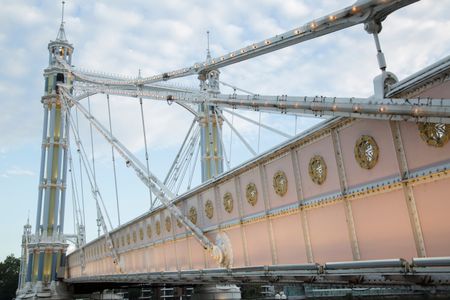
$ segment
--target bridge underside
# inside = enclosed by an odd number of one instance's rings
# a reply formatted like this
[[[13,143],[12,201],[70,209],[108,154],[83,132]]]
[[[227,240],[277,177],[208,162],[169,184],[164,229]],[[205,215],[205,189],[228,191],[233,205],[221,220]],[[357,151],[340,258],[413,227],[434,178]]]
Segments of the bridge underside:
[[[216,269],[217,265],[190,233],[178,223],[164,207],[145,214],[114,230],[111,235],[122,262],[120,271],[113,263],[103,237],[97,239],[84,246],[84,254],[78,250],[69,255],[66,282],[76,285],[81,283],[126,284],[176,284],[292,282],[327,282],[368,284],[449,285],[450,225],[449,211],[450,161],[449,125],[439,127],[407,122],[333,118],[285,144],[179,197],[175,204],[211,238],[224,232],[229,239],[232,252],[232,267],[228,269]],[[428,77],[411,83],[411,78],[403,86],[397,85],[400,97],[444,97],[450,93],[447,71],[435,66],[427,70]],[[431,258],[425,262],[415,258]],[[80,255],[85,255],[84,266]],[[349,262],[335,264],[329,262]]]

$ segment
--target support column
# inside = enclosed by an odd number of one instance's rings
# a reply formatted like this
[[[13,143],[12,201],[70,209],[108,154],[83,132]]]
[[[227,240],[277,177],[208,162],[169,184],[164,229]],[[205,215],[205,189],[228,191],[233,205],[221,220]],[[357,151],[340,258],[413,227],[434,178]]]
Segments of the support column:
[[[416,250],[419,257],[426,257],[426,253],[425,244],[418,212],[415,200],[413,191],[412,186],[408,184],[407,180],[409,177],[409,170],[406,157],[404,150],[399,123],[396,121],[390,121],[390,125],[393,138],[394,145],[396,152],[399,169],[403,183],[402,184],[406,202],[408,210],[408,213],[415,242]]]
[[[342,153],[339,136],[337,131],[334,127],[331,131],[331,134],[335,156],[340,182],[341,193],[344,200],[345,212],[347,226],[354,261],[355,260],[360,260],[360,253],[354,221],[351,204],[349,200],[346,195],[348,187],[347,183],[346,174],[343,161]]]
[[[295,182],[297,199],[299,203],[300,207],[300,216],[302,227],[302,231],[306,250],[306,254],[308,263],[314,263],[314,259],[313,254],[309,228],[306,212],[301,206],[302,201],[304,200],[303,191],[301,184],[301,178],[297,153],[295,150],[291,150],[290,153],[291,157],[291,161],[294,173],[294,178]]]
[[[30,252],[28,255],[28,263],[27,268],[26,281],[27,283],[31,283],[32,279],[33,266],[34,260],[33,262],[34,257],[33,252]]]
[[[41,162],[39,180],[38,204],[37,209],[37,213],[35,230],[35,234],[38,235],[40,231],[41,219],[42,204],[44,187],[45,181],[44,176],[46,160],[45,162],[45,156],[48,145],[47,135],[48,125],[48,121],[49,109],[47,104],[44,104],[44,119],[43,126],[42,143],[41,158]]]
[[[38,261],[38,267],[37,282],[41,282],[43,281],[43,277],[44,265],[45,254],[44,250],[39,250]]]

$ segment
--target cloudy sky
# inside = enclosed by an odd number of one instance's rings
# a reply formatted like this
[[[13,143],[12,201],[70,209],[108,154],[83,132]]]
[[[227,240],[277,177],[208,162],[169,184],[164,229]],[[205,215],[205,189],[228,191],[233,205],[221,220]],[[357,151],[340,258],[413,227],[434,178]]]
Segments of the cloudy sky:
[[[205,58],[206,30],[211,31],[211,50],[214,57],[294,28],[316,18],[353,3],[347,0],[245,0],[209,0],[126,1],[112,0],[105,1],[68,0],[65,17],[67,38],[75,47],[73,62],[77,67],[135,76],[141,68],[143,77],[188,66]],[[19,255],[22,226],[29,215],[34,227],[36,209],[42,121],[43,70],[48,62],[47,43],[56,37],[60,21],[60,2],[55,0],[0,0],[0,215],[0,260],[10,253]],[[349,29],[222,69],[221,80],[260,94],[270,94],[342,96],[370,96],[372,92],[372,80],[378,73],[373,39],[359,26]],[[389,16],[380,37],[389,69],[401,79],[450,54],[450,39],[449,0],[423,0]],[[162,179],[191,121],[189,113],[168,104],[148,101],[144,103],[150,151],[150,163],[155,173]],[[133,99],[112,97],[113,132],[143,160],[144,155],[138,103]],[[148,210],[148,193],[121,161],[117,163],[122,223]],[[107,202],[113,223],[118,223],[115,208],[110,150],[98,135],[94,136],[100,190]],[[86,218],[89,239],[96,236],[95,213],[89,193],[89,188],[85,186]],[[263,114],[262,122],[270,122],[279,128],[295,133],[294,118],[273,119]],[[104,96],[91,98],[93,112],[101,119],[107,122]],[[235,120],[237,126],[256,147],[258,131],[254,126]],[[236,164],[250,158],[234,138],[232,163]],[[261,137],[261,151],[283,140],[276,139],[269,144],[270,135],[263,133]],[[298,120],[298,131],[319,121],[310,118]],[[72,206],[68,204],[66,233],[72,232]],[[197,87],[199,83],[195,78],[183,79],[180,84]],[[87,138],[87,125],[81,125]],[[230,140],[230,133],[224,129],[225,136]],[[258,115],[245,113],[256,120]],[[86,148],[91,147],[87,139]]]

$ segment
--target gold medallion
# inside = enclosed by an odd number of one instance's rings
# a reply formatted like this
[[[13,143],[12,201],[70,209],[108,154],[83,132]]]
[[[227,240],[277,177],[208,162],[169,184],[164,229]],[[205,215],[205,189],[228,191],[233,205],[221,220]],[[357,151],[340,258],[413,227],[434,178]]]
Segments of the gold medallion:
[[[367,169],[372,169],[376,164],[378,160],[379,154],[379,149],[377,144],[373,137],[367,135],[363,135],[357,140],[354,148],[354,152],[355,158],[358,163],[362,168]]]
[[[229,192],[228,192],[224,194],[223,199],[223,204],[226,212],[231,213],[233,210],[233,201],[232,194]]]
[[[284,196],[287,192],[288,188],[288,181],[286,175],[283,171],[278,171],[274,174],[273,179],[273,187],[275,191],[276,194],[280,196]]]
[[[258,197],[257,189],[256,185],[253,183],[248,183],[246,187],[246,197],[247,201],[251,206],[255,206],[257,202],[257,195]]]
[[[214,209],[212,201],[208,199],[205,204],[205,210],[206,216],[210,219],[212,219],[214,214]]]
[[[418,127],[421,137],[428,145],[436,147],[442,147],[448,142],[450,135],[450,124],[434,123],[419,123]]]
[[[311,159],[309,163],[309,174],[312,181],[317,184],[320,185],[326,180],[327,172],[327,167],[324,160],[322,156],[318,155],[314,155]]]

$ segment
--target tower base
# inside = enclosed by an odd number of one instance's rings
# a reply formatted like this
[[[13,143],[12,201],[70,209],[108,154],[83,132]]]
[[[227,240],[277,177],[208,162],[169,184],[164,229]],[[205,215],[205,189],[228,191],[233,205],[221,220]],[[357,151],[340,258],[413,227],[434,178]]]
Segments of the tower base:
[[[23,289],[18,291],[17,294],[16,299],[37,300],[37,299],[58,300],[67,300],[72,299],[71,294],[68,290],[66,285],[62,282],[58,281],[52,281],[49,285],[44,285],[40,282],[33,285],[35,286],[29,285],[25,286]]]
[[[235,285],[203,285],[194,287],[194,293],[192,296],[192,300],[208,300],[237,299],[241,299],[241,293],[240,288]]]

